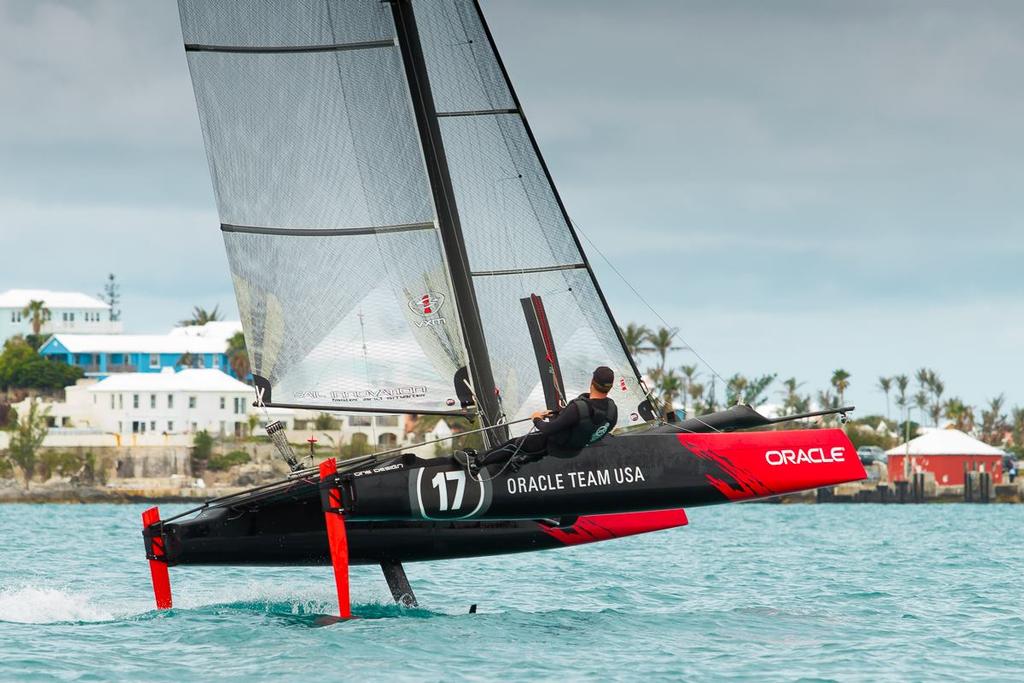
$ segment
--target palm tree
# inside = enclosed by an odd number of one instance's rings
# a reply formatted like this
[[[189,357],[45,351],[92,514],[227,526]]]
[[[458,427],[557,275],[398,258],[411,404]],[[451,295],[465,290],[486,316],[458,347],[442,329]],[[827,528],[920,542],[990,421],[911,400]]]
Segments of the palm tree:
[[[34,336],[38,338],[43,324],[48,317],[50,313],[43,300],[30,300],[28,304],[22,309],[21,313],[23,316],[31,318],[31,324]]]
[[[659,369],[664,373],[665,368],[667,361],[667,354],[671,351],[680,350],[684,347],[673,346],[672,342],[679,329],[675,328],[660,327],[656,331],[647,333],[646,341],[651,345],[643,350],[648,351],[654,351],[659,355],[660,359]]]
[[[704,385],[700,383],[691,383],[688,388],[687,392],[692,400],[693,406],[693,411],[695,415],[702,414],[710,412],[702,398],[704,394]]]
[[[891,421],[890,400],[890,392],[892,388],[893,378],[889,377],[881,376],[878,381],[878,388],[885,394],[887,407],[886,414],[887,421]]]
[[[190,326],[203,325],[207,323],[221,320],[218,305],[208,312],[203,306],[193,306],[192,318],[179,321],[179,326]]]
[[[726,402],[729,406],[742,404],[750,381],[740,373],[736,373],[727,380],[726,385]]]
[[[837,391],[840,407],[845,405],[845,390],[849,387],[851,374],[840,368],[834,371],[831,378],[831,384]]]
[[[689,389],[698,374],[698,366],[694,364],[695,365],[684,365],[679,368],[682,374],[685,379],[682,394],[684,405],[684,410],[686,410],[688,406]]]
[[[987,408],[982,411],[981,439],[987,443],[998,446],[1004,443],[1006,439],[1006,434],[1009,429],[1003,409],[1005,396],[1001,394],[989,400]]]
[[[641,353],[650,351],[642,346],[647,341],[650,331],[646,326],[633,323],[629,323],[624,329],[620,327],[620,332],[629,354],[635,361]]]
[[[974,426],[974,417],[973,408],[968,405],[964,404],[962,400],[957,397],[952,397],[944,404],[944,414],[946,418],[952,421],[956,429],[967,432],[972,430]]]
[[[250,362],[248,356],[246,343],[243,332],[237,332],[228,339],[227,355],[229,364],[234,373],[240,380],[245,381],[251,372]]]
[[[673,371],[669,370],[663,376],[660,383],[664,408],[667,414],[673,412],[673,402],[683,389],[683,384],[680,377]]]
[[[790,377],[782,382],[784,388],[783,395],[783,415],[793,415],[807,411],[804,405],[807,401],[799,395],[798,390],[803,383],[798,382],[795,377]]]

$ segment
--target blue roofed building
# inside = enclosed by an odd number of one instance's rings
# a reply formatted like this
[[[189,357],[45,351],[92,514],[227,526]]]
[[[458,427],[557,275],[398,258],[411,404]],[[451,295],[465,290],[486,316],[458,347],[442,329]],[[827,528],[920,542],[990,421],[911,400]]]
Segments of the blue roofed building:
[[[201,326],[176,328],[166,335],[104,334],[54,334],[40,348],[39,353],[49,358],[81,368],[86,376],[102,378],[112,374],[128,372],[157,373],[165,369],[199,368],[218,369],[234,377],[227,355],[228,338],[242,329],[238,322],[217,322]]]

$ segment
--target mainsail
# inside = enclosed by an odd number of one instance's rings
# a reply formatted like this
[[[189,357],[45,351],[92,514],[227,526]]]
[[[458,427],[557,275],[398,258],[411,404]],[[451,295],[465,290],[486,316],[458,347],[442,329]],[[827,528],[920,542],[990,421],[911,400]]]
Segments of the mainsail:
[[[461,409],[470,390],[486,422],[518,418],[544,405],[540,374],[520,300],[534,293],[543,296],[567,391],[585,392],[595,365],[610,365],[620,378],[612,395],[620,406],[620,425],[643,421],[644,390],[543,161],[475,0],[238,0],[179,0],[183,31],[240,312],[261,399],[269,404],[370,411],[447,412]]]

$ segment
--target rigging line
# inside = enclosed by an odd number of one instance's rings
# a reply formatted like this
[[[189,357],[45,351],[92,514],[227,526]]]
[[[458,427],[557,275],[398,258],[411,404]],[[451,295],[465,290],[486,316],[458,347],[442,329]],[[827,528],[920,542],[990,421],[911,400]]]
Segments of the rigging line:
[[[367,385],[372,386],[369,367],[368,356],[368,351],[365,334],[364,315],[360,307],[357,315],[360,326],[360,332],[362,344],[362,348]],[[376,430],[376,417],[371,414],[370,419],[371,432],[375,445],[378,440]]]
[[[658,319],[666,328],[673,328],[626,278],[615,266],[588,235],[583,231],[577,222],[570,217],[571,224],[588,242],[615,273],[637,297]],[[727,384],[726,380],[717,371],[695,348],[679,335],[677,327],[676,332],[673,336],[678,338],[711,372],[718,379]]]

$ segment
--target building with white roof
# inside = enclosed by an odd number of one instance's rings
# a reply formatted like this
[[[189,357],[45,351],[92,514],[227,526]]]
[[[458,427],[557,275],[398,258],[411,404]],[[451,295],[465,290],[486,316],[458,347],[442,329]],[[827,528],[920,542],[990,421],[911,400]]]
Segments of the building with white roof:
[[[161,371],[166,368],[181,369],[185,367],[219,369],[233,376],[233,371],[228,362],[227,353],[228,340],[242,329],[239,321],[215,321],[204,325],[175,327],[166,335],[84,334],[56,334],[44,343],[39,352],[46,357],[80,367],[88,377],[104,377],[110,374],[128,372],[152,373]]]
[[[990,472],[994,483],[1001,483],[1004,451],[976,439],[961,431],[953,429],[935,429],[907,442],[886,451],[890,481],[906,480],[906,472],[933,472],[939,485],[963,485],[965,472]]]
[[[26,316],[23,312],[31,301],[43,301],[48,312],[44,317],[40,334],[76,333],[93,334],[116,334],[122,332],[122,322],[111,320],[111,306],[95,297],[76,292],[58,292],[47,290],[13,289],[0,293],[0,341],[15,335],[29,335],[33,333],[31,316]]]
[[[251,387],[218,370],[210,369],[188,369],[178,372],[166,367],[162,372],[115,374],[93,384],[80,384],[66,389],[66,404],[72,414],[71,419],[76,427],[88,426],[106,432],[118,434],[191,434],[201,430],[216,434],[243,436],[248,432],[250,415],[256,415],[263,426],[268,419],[280,419],[288,426],[293,425],[293,412],[285,409],[265,410],[253,407],[254,392]]]

